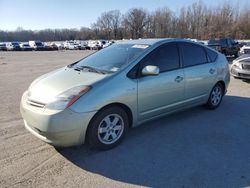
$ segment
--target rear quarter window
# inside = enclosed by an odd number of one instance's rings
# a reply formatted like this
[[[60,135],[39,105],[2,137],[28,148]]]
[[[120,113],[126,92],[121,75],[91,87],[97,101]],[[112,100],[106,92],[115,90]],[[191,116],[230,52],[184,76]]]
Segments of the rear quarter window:
[[[208,48],[205,48],[208,58],[208,62],[215,62],[218,56],[218,54],[212,50]]]

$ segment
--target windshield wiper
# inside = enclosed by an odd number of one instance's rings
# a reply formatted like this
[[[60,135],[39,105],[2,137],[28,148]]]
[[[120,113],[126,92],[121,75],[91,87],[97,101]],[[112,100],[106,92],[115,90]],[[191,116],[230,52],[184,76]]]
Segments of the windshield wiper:
[[[69,68],[71,68],[72,67],[80,61],[76,61],[78,62],[75,62],[66,66]]]
[[[79,71],[88,70],[89,72],[93,72],[101,74],[106,74],[106,72],[95,68],[90,66],[84,66],[86,65],[82,66],[76,66],[74,69],[74,70]]]

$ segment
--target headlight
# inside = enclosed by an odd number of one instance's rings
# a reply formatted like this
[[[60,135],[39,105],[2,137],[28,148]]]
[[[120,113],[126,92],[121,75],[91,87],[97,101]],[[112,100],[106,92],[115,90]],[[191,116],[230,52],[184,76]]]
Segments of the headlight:
[[[236,67],[239,69],[241,69],[241,64],[239,62],[235,62],[234,65]]]
[[[63,110],[67,108],[73,104],[76,101],[83,95],[88,92],[91,88],[90,86],[76,86],[78,87],[74,87],[56,96],[52,101],[53,102],[48,103],[45,107],[45,108],[53,110]]]

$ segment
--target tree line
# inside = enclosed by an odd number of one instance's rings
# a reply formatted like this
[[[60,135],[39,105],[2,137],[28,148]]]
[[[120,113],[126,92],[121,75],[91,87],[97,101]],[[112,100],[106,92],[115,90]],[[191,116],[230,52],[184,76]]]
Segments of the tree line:
[[[97,18],[96,22],[92,24],[90,28],[86,27],[83,27],[79,29],[47,29],[36,31],[19,28],[15,31],[8,31],[0,30],[0,41],[11,41],[15,40],[20,41],[36,40],[49,41],[78,40],[100,39],[115,40],[120,39],[155,38],[166,38],[170,37],[177,38],[194,38],[202,40],[207,40],[211,38],[228,37],[239,39],[250,39],[250,7],[245,7],[240,9],[237,5],[233,5],[228,3],[214,7],[207,7],[201,0],[189,6],[183,7],[178,11],[174,12],[167,7],[161,8],[150,12],[142,8],[135,8],[128,10],[124,15],[118,10],[107,11],[103,13]]]

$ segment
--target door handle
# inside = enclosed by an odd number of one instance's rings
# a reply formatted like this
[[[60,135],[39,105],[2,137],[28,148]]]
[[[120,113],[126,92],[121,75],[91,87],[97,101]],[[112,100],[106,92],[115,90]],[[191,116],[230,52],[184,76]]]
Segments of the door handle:
[[[179,83],[180,82],[184,79],[183,78],[182,76],[177,76],[175,79],[175,81]]]
[[[214,74],[215,73],[215,69],[211,68],[209,71],[210,74]]]

